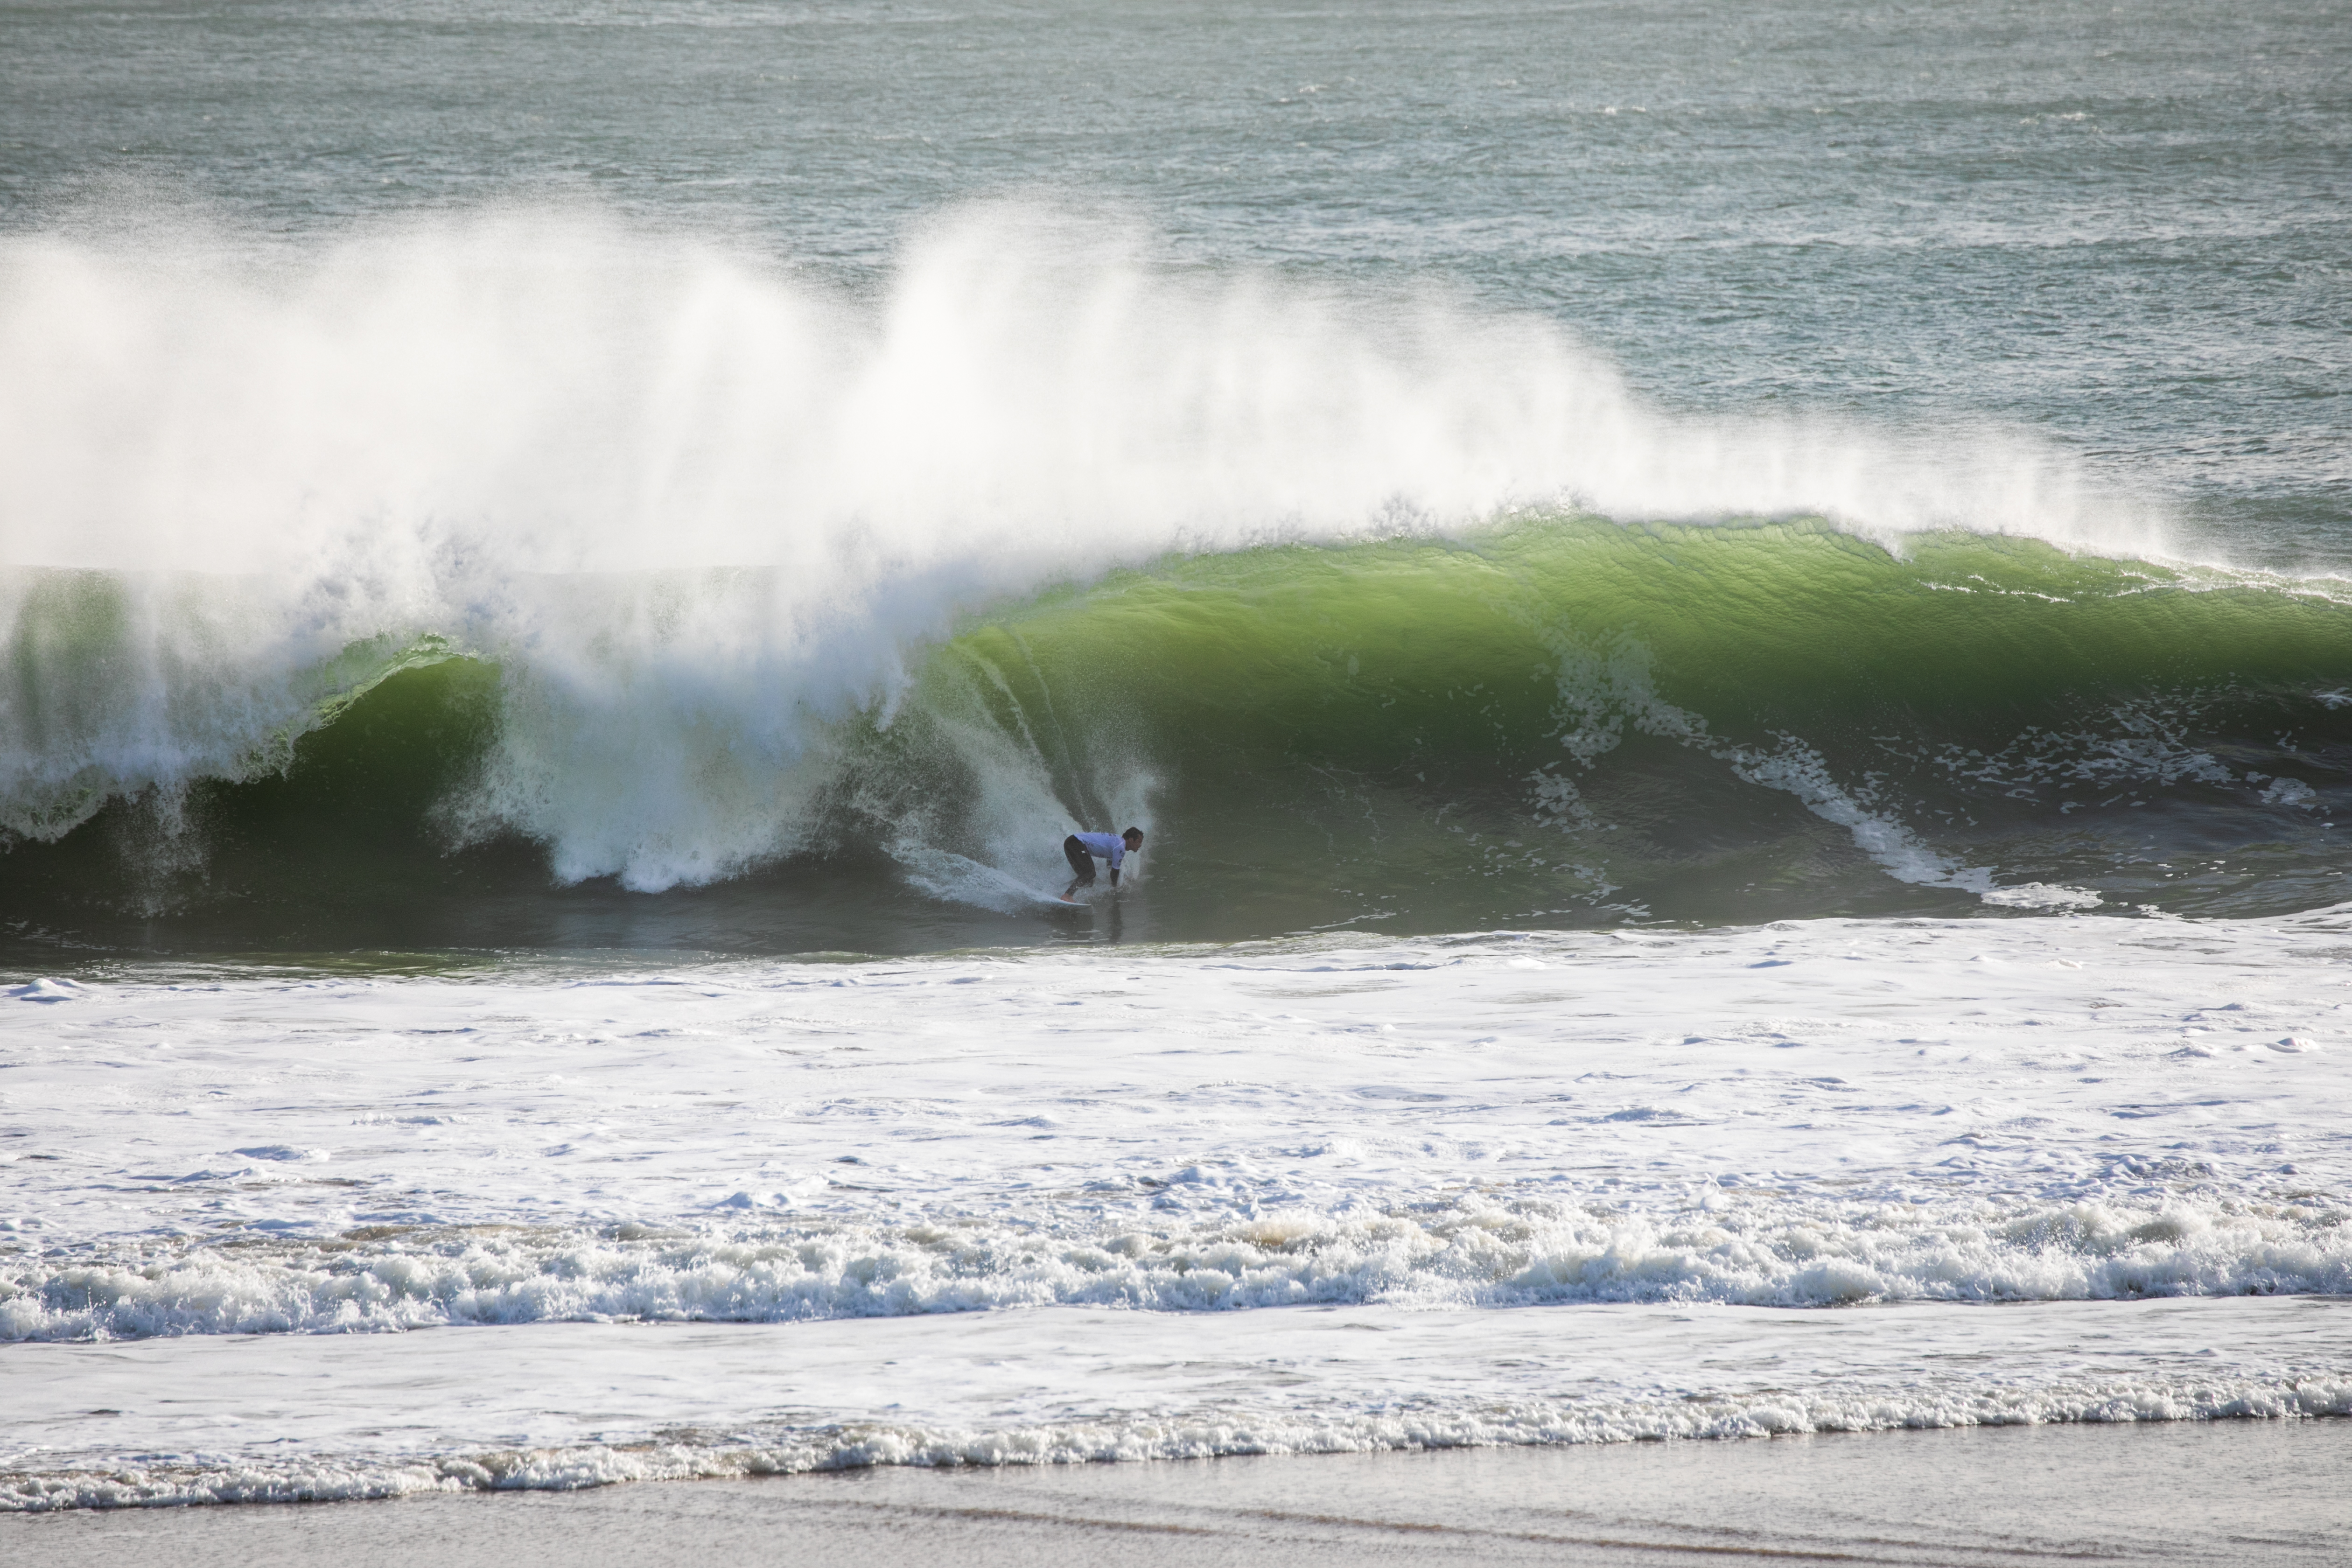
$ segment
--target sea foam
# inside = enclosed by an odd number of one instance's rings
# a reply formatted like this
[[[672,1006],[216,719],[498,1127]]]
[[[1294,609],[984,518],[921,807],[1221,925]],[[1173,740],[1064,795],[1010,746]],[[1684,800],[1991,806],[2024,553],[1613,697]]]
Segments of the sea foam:
[[[538,978],[82,984],[69,999],[0,1001],[15,1102],[38,1108],[39,1141],[7,1149],[9,1246],[0,1249],[0,1336],[19,1340],[392,1331],[439,1325],[607,1320],[803,1321],[1071,1304],[1192,1314],[1325,1303],[1499,1307],[1609,1301],[1816,1306],[2352,1292],[2342,1152],[2324,1117],[2352,1065],[2337,1043],[2341,912],[2269,921],[2156,923],[2118,918],[1790,924],[1743,931],[1286,942],[1249,948],[948,957],[856,963],[740,963]],[[124,1097],[201,1113],[141,1117],[133,1142],[106,1109]]]
[[[2341,1308],[2276,1300],[2031,1309],[1906,1308],[1823,1315],[1686,1308],[1458,1312],[1377,1309],[1258,1314],[1247,1322],[1069,1310],[940,1321],[682,1331],[616,1326],[280,1342],[258,1389],[247,1351],[232,1342],[26,1347],[13,1387],[42,1446],[0,1452],[0,1510],[336,1500],[463,1490],[573,1489],[628,1481],[780,1475],[877,1466],[995,1467],[1500,1446],[1612,1443],[1993,1426],[2299,1419],[2352,1415]]]
[[[1414,1193],[1336,1215],[1293,1208],[1247,1221],[1171,1226],[1135,1214],[1092,1225],[936,1218],[904,1226],[818,1222],[707,1226],[695,1234],[646,1239],[540,1227],[521,1237],[418,1229],[400,1237],[272,1242],[258,1236],[208,1248],[148,1247],[104,1261],[0,1259],[0,1341],[112,1339],[165,1335],[394,1331],[446,1325],[613,1321],[782,1322],[1074,1304],[1181,1313],[1361,1303],[1504,1308],[1573,1302],[1677,1302],[1816,1309],[1864,1302],[2081,1300],[2239,1294],[2352,1294],[2352,1241],[2339,1206],[2178,1200],[2158,1203],[1853,1205],[1726,1201],[1667,1212],[1608,1213],[1539,1199],[1465,1201]],[[743,1192],[715,1207],[790,1209],[790,1194]]]

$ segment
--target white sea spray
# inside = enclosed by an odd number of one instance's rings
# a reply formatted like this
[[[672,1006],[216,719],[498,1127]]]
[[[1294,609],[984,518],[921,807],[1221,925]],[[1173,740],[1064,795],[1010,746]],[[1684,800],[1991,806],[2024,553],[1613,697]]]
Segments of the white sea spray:
[[[0,237],[0,631],[26,700],[0,703],[0,831],[54,838],[117,796],[172,803],[195,780],[248,778],[283,763],[289,742],[419,640],[499,663],[500,719],[487,763],[448,812],[458,835],[515,830],[545,842],[560,880],[612,875],[641,890],[712,882],[803,844],[843,719],[892,710],[916,652],[969,612],[1171,553],[1463,531],[1520,503],[1581,506],[1622,520],[1816,515],[1891,546],[1921,529],[1960,529],[2142,552],[2162,542],[2155,515],[2085,495],[2063,458],[2020,438],[1898,439],[1827,420],[1698,420],[1656,411],[1556,323],[1413,291],[1382,296],[1174,266],[1129,221],[1028,201],[957,208],[916,231],[879,300],[856,300],[772,258],[577,209],[499,210],[378,223],[300,247],[257,246],[204,220],[111,239],[43,231]]]

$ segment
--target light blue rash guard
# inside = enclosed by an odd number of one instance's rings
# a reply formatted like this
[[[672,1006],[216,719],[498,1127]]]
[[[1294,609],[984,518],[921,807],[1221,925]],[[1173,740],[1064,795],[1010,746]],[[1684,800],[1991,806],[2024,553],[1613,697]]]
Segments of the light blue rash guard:
[[[1119,836],[1108,833],[1079,833],[1072,836],[1094,856],[1107,858],[1110,868],[1115,870],[1122,866],[1125,851],[1123,840]]]

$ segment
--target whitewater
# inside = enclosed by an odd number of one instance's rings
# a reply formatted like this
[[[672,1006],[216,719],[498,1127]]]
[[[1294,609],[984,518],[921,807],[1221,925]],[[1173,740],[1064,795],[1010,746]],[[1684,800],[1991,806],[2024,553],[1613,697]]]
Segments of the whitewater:
[[[1223,950],[497,972],[444,978],[186,975],[27,984],[9,994],[10,1104],[81,1108],[7,1148],[13,1209],[0,1310],[28,1397],[7,1458],[14,1505],[347,1496],[902,1463],[998,1463],[2004,1423],[2349,1414],[2346,1181],[2341,914],[2266,922],[1810,922],[1742,932],[1300,942]],[[124,1356],[123,1341],[327,1335],[258,1388],[196,1347]],[[547,1356],[546,1412],[514,1393],[514,1356]],[[1755,1309],[1848,1309],[1817,1331]],[[1236,1384],[1232,1358],[1284,1371],[1261,1393]],[[438,1390],[478,1381],[509,1392],[448,1404]],[[1368,1363],[1349,1347],[1367,1329],[1392,1336]],[[423,1328],[416,1350],[365,1347]],[[573,1324],[635,1326],[584,1341]]]

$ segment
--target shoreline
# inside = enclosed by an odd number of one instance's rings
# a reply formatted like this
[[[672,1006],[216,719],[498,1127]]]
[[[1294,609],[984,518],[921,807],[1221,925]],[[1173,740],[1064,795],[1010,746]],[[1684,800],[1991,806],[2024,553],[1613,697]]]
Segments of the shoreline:
[[[0,1510],[34,1512],[183,1504],[292,1503],[847,1472],[861,1468],[1053,1470],[1097,1463],[1583,1447],[1761,1436],[2352,1416],[2352,1300],[2289,1296],[1995,1305],[1907,1303],[1837,1310],[1595,1304],[1490,1310],[1370,1305],[1183,1315],[1059,1307],[795,1323],[555,1323],[342,1335],[188,1336],[0,1347],[11,1405],[0,1429]]]
[[[136,1552],[193,1568],[432,1561],[449,1568],[772,1559],[786,1541],[791,1561],[1053,1565],[1117,1562],[1139,1564],[1584,1562],[1640,1565],[1744,1560],[1963,1564],[2095,1560],[2295,1564],[2339,1561],[2347,1514],[2336,1484],[2352,1460],[2352,1421],[2323,1419],[2042,1426],[1345,1456],[940,1470],[892,1468],[765,1479],[607,1487],[569,1493],[445,1494],[337,1506],[130,1509],[25,1516],[0,1524],[0,1535],[44,1563],[117,1563]]]

